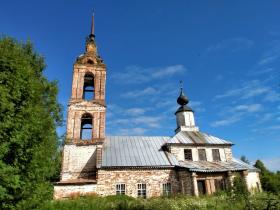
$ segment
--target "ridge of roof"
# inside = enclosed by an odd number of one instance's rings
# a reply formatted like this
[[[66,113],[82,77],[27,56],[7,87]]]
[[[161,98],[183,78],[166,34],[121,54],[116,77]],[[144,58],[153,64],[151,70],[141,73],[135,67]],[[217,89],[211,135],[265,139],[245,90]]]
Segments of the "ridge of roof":
[[[171,138],[171,136],[136,136],[138,135],[133,136],[123,135],[119,135],[113,136],[110,135],[105,137],[106,139],[107,137],[110,138],[116,138],[114,137],[118,138],[116,137],[123,138],[131,138],[129,137],[134,138]]]
[[[191,144],[204,145],[202,144],[211,145],[233,145],[233,143],[229,141],[214,136],[200,131],[181,131],[176,134],[176,135],[169,139],[166,143],[169,144]]]

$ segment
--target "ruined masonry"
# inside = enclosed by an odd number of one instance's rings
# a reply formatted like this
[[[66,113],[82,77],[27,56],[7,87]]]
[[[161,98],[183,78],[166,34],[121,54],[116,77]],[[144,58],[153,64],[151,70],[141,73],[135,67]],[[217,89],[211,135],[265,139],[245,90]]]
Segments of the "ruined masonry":
[[[211,194],[217,191],[226,189],[231,186],[233,178],[239,173],[245,180],[250,191],[260,191],[259,170],[233,157],[232,152],[232,142],[201,132],[195,123],[194,112],[188,105],[189,101],[182,88],[177,101],[179,108],[175,113],[177,124],[174,136],[105,136],[105,123],[106,105],[105,100],[106,66],[97,52],[94,31],[94,20],[92,16],[91,34],[87,37],[85,53],[79,56],[74,65],[71,98],[68,105],[67,134],[66,142],[63,151],[61,178],[54,186],[54,199],[61,199],[70,197],[94,194],[105,195],[125,194],[130,196],[143,198],[155,196],[168,195],[179,193],[197,196],[204,194]]]

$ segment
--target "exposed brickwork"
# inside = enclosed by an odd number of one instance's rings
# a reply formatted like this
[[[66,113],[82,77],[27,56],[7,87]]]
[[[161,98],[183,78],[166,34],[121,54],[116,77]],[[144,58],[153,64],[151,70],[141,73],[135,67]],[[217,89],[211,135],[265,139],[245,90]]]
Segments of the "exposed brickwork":
[[[147,197],[160,196],[162,193],[162,184],[167,182],[171,182],[172,193],[180,193],[181,189],[179,177],[176,171],[167,169],[147,169],[145,170],[131,169],[129,170],[98,170],[98,179],[97,190],[98,194],[103,195],[112,195],[116,194],[116,184],[121,183],[126,184],[126,194],[130,196],[137,197],[137,183],[147,183]],[[184,172],[185,178],[189,178],[186,171],[185,174]],[[188,189],[188,185],[187,179],[185,183]]]
[[[226,147],[228,148],[225,148],[224,152],[225,150],[225,156],[227,161],[231,161],[232,159],[232,149],[230,147]]]

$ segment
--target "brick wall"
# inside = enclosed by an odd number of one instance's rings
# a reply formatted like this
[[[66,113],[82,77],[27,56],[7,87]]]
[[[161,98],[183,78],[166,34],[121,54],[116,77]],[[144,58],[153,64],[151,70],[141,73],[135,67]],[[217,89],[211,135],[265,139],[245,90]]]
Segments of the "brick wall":
[[[130,196],[137,197],[137,183],[146,183],[147,187],[147,197],[160,196],[162,193],[162,184],[167,182],[171,182],[172,193],[177,193],[181,192],[181,186],[182,184],[179,179],[184,177],[184,183],[186,189],[185,192],[190,192],[190,177],[186,171],[179,174],[179,173],[174,170],[168,169],[155,169],[145,170],[132,169],[128,170],[98,170],[98,179],[97,190],[98,194],[103,195],[116,195],[116,184],[122,183],[126,184],[126,194]]]

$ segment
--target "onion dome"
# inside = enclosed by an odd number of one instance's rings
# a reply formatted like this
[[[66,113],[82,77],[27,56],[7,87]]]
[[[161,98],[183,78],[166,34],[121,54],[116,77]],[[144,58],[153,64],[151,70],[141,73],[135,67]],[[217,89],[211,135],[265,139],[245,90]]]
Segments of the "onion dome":
[[[180,81],[181,85],[181,89],[179,97],[177,98],[177,102],[180,106],[176,112],[174,113],[177,114],[178,112],[182,112],[189,111],[193,112],[193,110],[188,106],[187,105],[189,102],[189,100],[185,94],[184,94],[182,85],[182,81]]]
[[[177,103],[182,106],[186,105],[186,103],[187,105],[189,101],[187,97],[183,92],[183,88],[181,86],[181,91],[179,97],[177,99]]]

